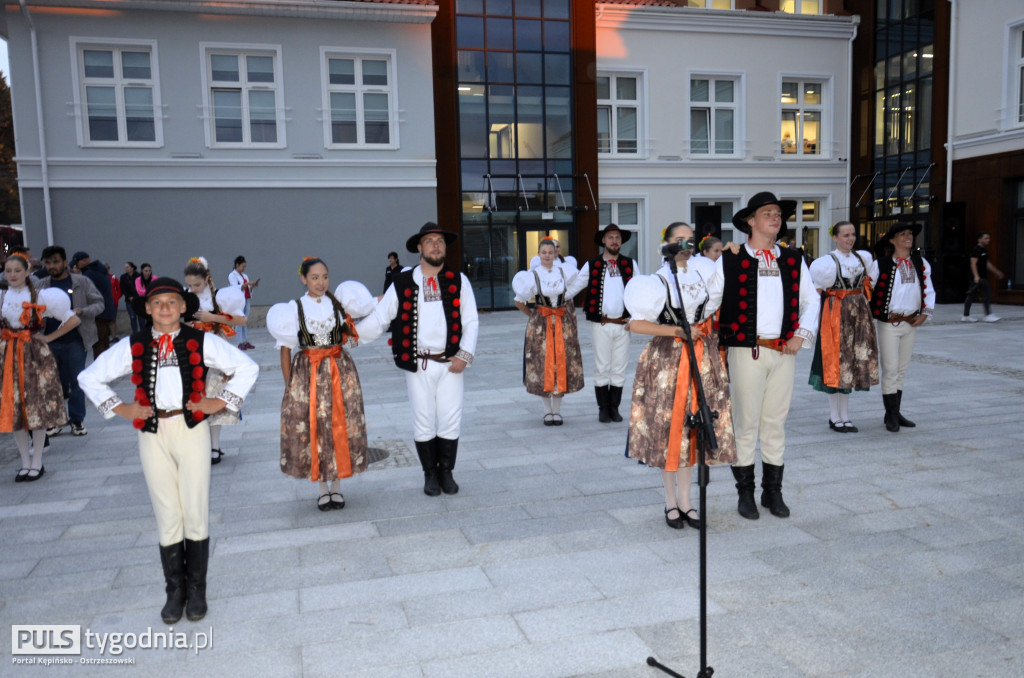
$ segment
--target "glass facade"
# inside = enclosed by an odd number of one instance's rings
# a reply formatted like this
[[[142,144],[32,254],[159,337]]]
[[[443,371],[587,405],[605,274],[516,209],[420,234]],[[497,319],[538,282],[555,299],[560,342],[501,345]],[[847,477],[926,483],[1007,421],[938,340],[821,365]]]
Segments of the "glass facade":
[[[570,34],[570,0],[457,0],[454,36],[457,54],[458,127],[463,263],[481,308],[501,309],[513,307],[512,276],[527,266],[541,235],[552,235],[562,242],[562,255],[568,254],[575,235],[574,176]]]
[[[927,223],[929,208],[929,181],[931,164],[933,64],[935,31],[935,0],[876,0],[876,30],[874,84],[875,122],[873,145],[873,170],[879,173],[872,185],[872,216],[874,221],[888,223],[898,219]],[[870,242],[888,227],[877,222],[867,235]]]

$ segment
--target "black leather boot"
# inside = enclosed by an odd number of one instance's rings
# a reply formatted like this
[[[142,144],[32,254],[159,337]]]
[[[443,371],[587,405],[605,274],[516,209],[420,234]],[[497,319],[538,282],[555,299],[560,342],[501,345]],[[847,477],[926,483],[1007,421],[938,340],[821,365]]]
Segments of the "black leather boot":
[[[898,416],[897,394],[882,394],[885,411],[884,421],[886,429],[891,432],[898,432],[900,429],[900,422]]]
[[[186,600],[185,547],[183,541],[169,546],[159,546],[160,554],[166,585],[167,600],[161,611],[161,616],[164,623],[169,624],[177,623],[181,619]]]
[[[599,421],[602,423],[608,423],[612,420],[609,414],[609,386],[595,386],[595,392],[599,410]]]
[[[456,461],[458,444],[458,439],[446,439],[438,437],[436,438],[439,475],[439,480],[441,489],[444,493],[449,495],[458,493],[459,489],[458,485],[454,480],[452,474]]]
[[[755,520],[759,518],[759,513],[754,496],[755,487],[754,470],[754,465],[740,467],[734,466],[731,467],[736,483],[736,487],[738,491],[738,511],[741,516],[748,519]]]
[[[424,493],[430,497],[440,496],[441,490],[438,478],[438,453],[437,446],[439,438],[435,438],[428,441],[415,441],[417,452],[425,475]]]
[[[905,418],[901,413],[902,397],[903,393],[901,389],[896,392],[896,416],[900,426],[911,428],[916,427],[915,423]]]
[[[185,567],[187,583],[187,595],[186,616],[191,622],[200,620],[207,614],[206,589],[206,581],[209,552],[209,538],[197,541],[185,539]]]
[[[622,422],[623,419],[618,410],[618,408],[621,402],[623,389],[621,386],[609,386],[608,414],[612,422]]]
[[[790,511],[784,502],[782,492],[782,482],[784,465],[774,465],[762,463],[762,488],[761,505],[769,509],[772,515],[782,518],[789,517]]]

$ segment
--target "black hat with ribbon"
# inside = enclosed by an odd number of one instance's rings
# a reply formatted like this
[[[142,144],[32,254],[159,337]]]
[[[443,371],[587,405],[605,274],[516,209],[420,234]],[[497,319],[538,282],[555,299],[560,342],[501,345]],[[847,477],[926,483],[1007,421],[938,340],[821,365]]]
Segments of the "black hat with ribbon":
[[[149,317],[146,307],[146,301],[158,295],[172,293],[179,294],[186,303],[185,317],[190,317],[199,310],[200,304],[198,297],[190,291],[186,290],[181,283],[169,277],[160,277],[151,282],[145,295],[135,298],[132,302],[132,307],[137,316],[144,317]]]
[[[407,251],[411,253],[417,253],[419,244],[423,236],[430,234],[437,233],[443,235],[446,245],[450,245],[458,239],[458,235],[452,232],[442,230],[440,226],[433,222],[428,222],[421,227],[418,233],[412,236],[407,240],[406,245]]]
[[[887,256],[894,250],[891,238],[900,233],[905,231],[910,230],[915,238],[919,235],[922,229],[922,225],[918,223],[906,222],[897,221],[889,227],[888,231],[881,235],[873,248],[875,252],[876,256]]]
[[[751,227],[747,220],[760,208],[769,205],[775,205],[779,207],[782,213],[783,230],[788,219],[796,213],[796,200],[779,200],[772,192],[761,192],[756,194],[749,199],[746,207],[738,211],[733,215],[732,222],[736,228],[747,235],[751,235]]]

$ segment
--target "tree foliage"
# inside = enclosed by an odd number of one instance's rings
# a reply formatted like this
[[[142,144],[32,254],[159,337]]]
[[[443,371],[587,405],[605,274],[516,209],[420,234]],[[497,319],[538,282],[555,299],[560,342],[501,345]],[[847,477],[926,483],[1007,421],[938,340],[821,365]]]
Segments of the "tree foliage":
[[[20,206],[17,177],[17,170],[14,162],[15,150],[15,141],[12,114],[11,97],[10,89],[4,73],[0,70],[0,224],[20,224],[22,220]]]

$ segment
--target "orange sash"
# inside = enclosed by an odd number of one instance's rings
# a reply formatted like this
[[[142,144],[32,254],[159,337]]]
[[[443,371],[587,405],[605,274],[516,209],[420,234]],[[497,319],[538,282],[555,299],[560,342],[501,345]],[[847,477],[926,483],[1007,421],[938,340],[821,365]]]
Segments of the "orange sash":
[[[236,335],[236,331],[229,325],[211,322],[203,322],[193,321],[192,325],[194,329],[197,329],[206,332],[220,332],[224,338],[229,338]]]
[[[24,343],[31,340],[31,333],[29,329],[13,330],[4,328],[0,333],[0,339],[8,342],[5,358],[2,386],[2,398],[0,398],[0,431],[13,432],[14,428],[14,403],[13,380],[16,352],[17,367],[19,378],[19,388],[21,409],[26,430],[28,425],[25,401],[24,376]]]
[[[690,363],[688,350],[684,344],[681,351],[677,374],[670,428],[670,433],[667,451],[665,471],[674,472],[678,470],[679,466],[685,421],[687,414],[687,393],[690,392],[689,413],[695,413],[698,407],[697,390],[691,387]],[[695,465],[697,457],[696,438],[696,430],[689,430],[689,466]],[[704,342],[699,339],[694,344],[695,355],[699,366],[704,356]],[[713,330],[712,319],[710,318],[696,325],[707,337]],[[684,338],[675,338],[676,343],[684,343]]]
[[[317,419],[317,399],[316,376],[320,363],[328,358],[331,377],[332,409],[331,425],[337,476],[341,478],[352,476],[352,472],[347,433],[346,413],[342,394],[341,377],[335,361],[341,354],[342,349],[340,345],[321,348],[308,348],[304,350],[310,361],[309,423],[310,427],[311,481],[319,481],[319,465]]]
[[[544,391],[550,393],[563,393],[567,385],[567,379],[565,359],[565,345],[562,320],[566,310],[564,306],[555,308],[543,306],[538,306],[537,311],[547,318],[546,325],[546,344],[544,374]]]
[[[823,307],[820,329],[823,381],[826,386],[838,389],[840,369],[840,342],[841,302],[845,297],[855,294],[865,294],[865,290],[860,288],[849,289],[827,289],[822,292],[827,297]]]

